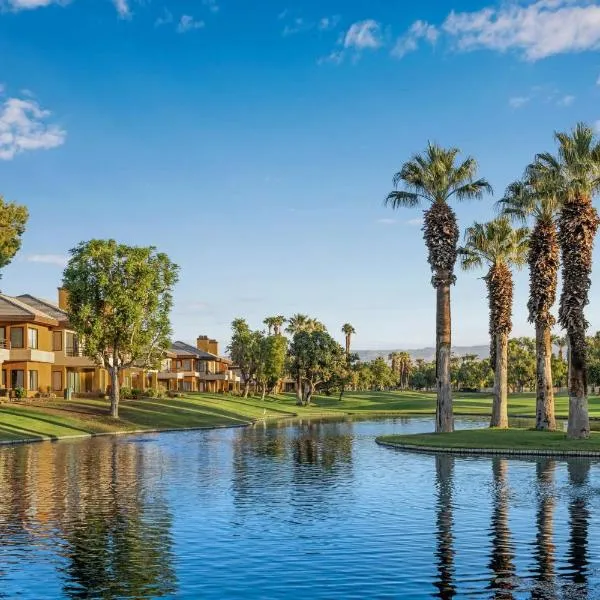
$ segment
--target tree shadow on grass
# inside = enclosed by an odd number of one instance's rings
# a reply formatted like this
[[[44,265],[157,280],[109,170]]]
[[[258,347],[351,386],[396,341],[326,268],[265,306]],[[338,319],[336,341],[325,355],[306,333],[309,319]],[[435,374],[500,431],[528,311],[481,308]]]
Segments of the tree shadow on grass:
[[[54,426],[75,431],[82,433],[91,433],[91,431],[73,425],[60,420],[51,419],[46,416],[42,416],[38,413],[32,413],[26,410],[22,411],[12,408],[10,409],[4,409],[0,414],[3,412],[15,416],[32,420],[33,421],[38,421],[47,423]]]

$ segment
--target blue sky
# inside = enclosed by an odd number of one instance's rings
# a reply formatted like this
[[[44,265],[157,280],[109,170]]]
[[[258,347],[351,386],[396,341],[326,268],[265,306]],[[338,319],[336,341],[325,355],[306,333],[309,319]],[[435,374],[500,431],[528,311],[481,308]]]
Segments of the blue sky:
[[[271,1],[251,4],[241,0],[95,0],[0,0],[0,194],[28,206],[31,214],[21,253],[4,271],[1,283],[4,293],[33,293],[53,299],[68,250],[85,238],[112,237],[128,244],[154,244],[182,267],[172,319],[176,338],[188,340],[205,333],[226,342],[232,318],[243,315],[257,328],[265,315],[304,312],[323,320],[341,339],[340,326],[348,320],[357,328],[356,348],[418,347],[433,344],[435,302],[417,210],[392,211],[382,206],[394,172],[429,140],[458,147],[479,159],[481,175],[492,181],[497,197],[456,207],[461,226],[492,217],[494,201],[538,151],[553,150],[552,130],[568,129],[579,120],[600,124],[600,4],[583,0],[548,0],[484,5],[473,1],[414,3],[386,0]],[[487,343],[487,307],[481,273],[459,273],[453,296],[453,336],[455,344]],[[514,335],[532,335],[526,319],[527,273],[517,275]],[[600,329],[599,270],[595,271],[589,313],[592,329]]]

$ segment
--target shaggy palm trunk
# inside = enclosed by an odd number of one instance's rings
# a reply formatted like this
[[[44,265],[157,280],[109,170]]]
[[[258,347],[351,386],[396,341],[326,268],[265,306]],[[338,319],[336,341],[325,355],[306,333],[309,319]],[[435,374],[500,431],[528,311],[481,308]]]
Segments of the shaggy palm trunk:
[[[508,386],[507,382],[508,368],[508,333],[502,332],[496,335],[495,383],[494,388],[494,394],[490,427],[503,428],[508,428],[508,408],[507,404],[508,396]]]
[[[437,286],[436,344],[437,353],[436,360],[437,394],[438,400],[436,414],[436,432],[453,432],[453,417],[450,372],[451,344],[451,321],[450,298],[450,288],[449,283]]]
[[[508,337],[512,328],[512,309],[513,287],[512,274],[506,264],[500,262],[493,265],[485,277],[485,281],[488,289],[488,299],[490,307],[490,364],[494,371],[494,397],[492,407],[492,418],[490,422],[490,427],[508,427]]]
[[[459,233],[455,214],[446,202],[434,202],[424,215],[424,236],[429,255],[428,260],[433,273],[432,284],[436,290],[436,381],[437,387],[436,424],[436,432],[451,432],[454,428],[453,410],[451,389],[450,366],[451,344],[451,320],[450,287],[455,281],[454,271],[457,255],[457,245]]]
[[[556,468],[556,463],[549,459],[537,460],[536,468],[538,488],[540,489],[537,501],[537,515],[536,519],[537,527],[536,546],[537,578],[540,588],[532,590],[532,598],[539,599],[556,597],[553,581],[555,576],[554,567],[555,547],[553,543],[553,533],[555,501],[553,494],[546,489],[554,484],[554,472]]]
[[[559,252],[556,228],[552,218],[540,219],[536,223],[531,234],[528,256],[528,262],[530,270],[530,284],[528,305],[530,322],[535,323],[536,331],[536,428],[540,430],[554,430],[556,426],[554,411],[554,398],[551,361],[552,352],[551,329],[555,322],[551,312],[556,299],[557,276],[559,265]]]
[[[111,417],[115,418],[119,418],[119,409],[120,391],[118,373],[118,369],[115,367],[110,367],[109,369],[111,380],[111,404],[110,413]]]
[[[569,408],[568,437],[575,439],[589,438],[590,433],[587,393],[586,334],[587,324],[584,313],[584,308],[589,302],[589,290],[591,283],[592,254],[594,238],[600,222],[596,211],[587,195],[579,194],[569,199],[563,206],[559,222],[559,238],[563,259],[563,286],[559,314],[560,325],[567,330],[569,363]]]
[[[453,526],[454,522],[453,515],[453,503],[454,469],[455,458],[451,455],[435,455],[437,496],[436,507],[436,533],[437,543],[436,552],[438,575],[438,579],[435,584],[439,591],[439,598],[452,598],[456,594],[455,571],[455,556]]]
[[[550,328],[542,324],[536,324],[536,429],[541,430],[556,430],[556,425],[554,407],[554,397],[551,366],[551,359],[552,349]]]

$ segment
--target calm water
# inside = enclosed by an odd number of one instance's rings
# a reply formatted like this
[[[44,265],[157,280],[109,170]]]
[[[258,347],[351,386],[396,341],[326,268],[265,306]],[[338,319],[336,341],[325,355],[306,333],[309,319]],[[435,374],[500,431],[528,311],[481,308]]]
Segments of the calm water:
[[[478,459],[408,454],[376,446],[374,436],[394,432],[431,430],[431,419],[397,419],[385,421],[301,423],[256,428],[41,444],[0,449],[0,598],[156,598],[431,598],[600,598],[600,464],[588,461]],[[461,427],[480,425],[477,421],[462,421]]]

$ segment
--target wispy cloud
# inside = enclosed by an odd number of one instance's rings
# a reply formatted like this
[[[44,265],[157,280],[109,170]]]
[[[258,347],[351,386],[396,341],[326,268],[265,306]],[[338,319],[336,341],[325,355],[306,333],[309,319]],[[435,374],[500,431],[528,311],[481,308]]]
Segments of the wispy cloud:
[[[334,15],[330,17],[324,17],[320,19],[317,26],[320,31],[327,31],[333,29],[337,27],[340,21],[340,15]]]
[[[365,50],[378,50],[384,43],[384,39],[380,23],[372,19],[365,20],[353,23],[345,33],[338,38],[338,48],[333,50],[331,53],[319,59],[317,64],[339,64],[343,62],[347,53],[352,53],[354,60],[357,60]]]
[[[597,49],[600,45],[600,6],[586,0],[539,0],[523,6],[514,2],[504,4],[499,8],[484,8],[478,11],[457,13],[452,11],[443,24],[443,30],[455,40],[458,49],[466,51],[481,49],[487,49],[502,52],[513,50],[519,52],[526,60],[535,61],[557,54],[577,52]]]
[[[567,107],[572,105],[575,100],[575,96],[573,95],[565,95],[557,101],[557,105],[563,107]]]
[[[173,23],[174,20],[173,15],[168,9],[164,8],[162,16],[158,17],[155,22],[155,27],[159,27],[165,25]]]
[[[376,223],[382,225],[393,225],[397,223],[397,220],[392,218],[379,218],[381,219],[377,219]]]
[[[63,268],[67,265],[69,258],[68,256],[60,254],[35,254],[25,257],[28,262],[48,264],[58,266]]]
[[[202,0],[202,4],[208,8],[211,12],[215,13],[219,11],[220,7],[216,0]]]
[[[192,16],[188,15],[183,15],[180,19],[177,26],[177,33],[185,33],[190,31],[199,29],[204,28],[205,25],[204,21],[198,20],[200,21],[195,20]]]
[[[113,3],[116,9],[118,14],[121,19],[127,19],[131,18],[131,13],[129,5],[128,0],[113,0]]]
[[[527,96],[514,96],[516,97],[511,97],[508,102],[511,108],[518,109],[524,106],[531,101],[531,97]]]
[[[6,3],[9,7],[16,11],[21,10],[31,10],[48,6],[52,4],[65,4],[66,2],[59,0],[7,0]]]
[[[411,27],[406,34],[398,38],[391,52],[392,56],[398,58],[402,58],[407,54],[417,50],[421,40],[424,40],[433,46],[439,37],[439,32],[436,27],[422,20],[417,20]]]
[[[295,34],[312,29],[313,24],[307,22],[301,17],[295,17],[291,23],[285,25],[285,26],[282,32],[283,37]]]
[[[10,160],[20,153],[28,151],[54,148],[63,144],[66,138],[66,131],[59,126],[48,122],[51,113],[41,108],[37,102],[31,99],[26,100],[17,98],[8,98],[0,108],[0,160]]]
[[[411,226],[419,226],[423,225],[424,221],[425,220],[421,217],[422,218],[414,218],[407,221],[406,223]]]

